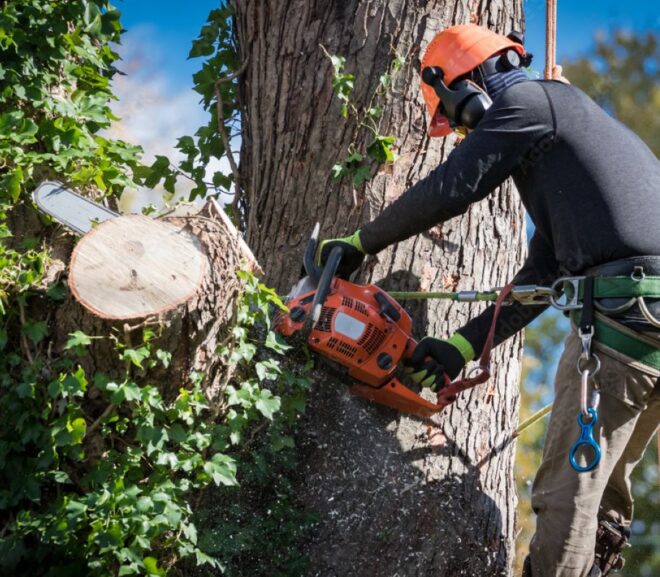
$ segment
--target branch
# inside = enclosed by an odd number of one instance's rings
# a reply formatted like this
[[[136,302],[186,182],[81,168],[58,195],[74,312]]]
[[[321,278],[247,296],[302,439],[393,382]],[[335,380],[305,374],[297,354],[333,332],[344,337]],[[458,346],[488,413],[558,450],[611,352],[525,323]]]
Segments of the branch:
[[[28,341],[22,329],[25,327],[26,323],[25,311],[23,303],[18,299],[19,313],[19,318],[21,325],[21,333],[20,340],[22,349],[28,360],[31,366],[34,362],[34,359],[31,353]]]
[[[232,204],[233,208],[237,208],[242,195],[240,193],[241,189],[240,182],[240,176],[237,163],[231,150],[229,138],[224,122],[224,115],[223,102],[221,94],[220,85],[223,83],[229,82],[241,75],[246,70],[249,60],[249,56],[243,63],[237,71],[225,77],[217,79],[215,83],[216,109],[217,113],[218,131],[223,142],[228,160],[233,174],[236,193]]]
[[[101,415],[87,428],[86,435],[88,436],[97,429],[105,417],[107,417],[112,411],[116,405],[111,402],[105,409]]]

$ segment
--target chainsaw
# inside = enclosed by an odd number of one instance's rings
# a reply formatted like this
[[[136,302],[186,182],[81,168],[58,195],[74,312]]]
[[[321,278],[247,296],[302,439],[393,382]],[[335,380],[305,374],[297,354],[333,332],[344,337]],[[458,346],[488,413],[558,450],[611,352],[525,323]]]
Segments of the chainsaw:
[[[405,413],[426,418],[442,410],[448,403],[433,403],[423,398],[401,382],[396,375],[401,364],[412,357],[417,343],[411,336],[412,320],[403,307],[380,288],[374,285],[359,285],[335,276],[342,257],[342,250],[339,246],[332,250],[324,267],[317,267],[314,260],[318,242],[319,225],[317,224],[307,246],[304,257],[304,267],[307,274],[292,290],[287,300],[288,313],[280,315],[274,328],[285,337],[302,336],[309,349],[324,359],[342,368],[344,374],[355,380],[350,389],[354,394]]]

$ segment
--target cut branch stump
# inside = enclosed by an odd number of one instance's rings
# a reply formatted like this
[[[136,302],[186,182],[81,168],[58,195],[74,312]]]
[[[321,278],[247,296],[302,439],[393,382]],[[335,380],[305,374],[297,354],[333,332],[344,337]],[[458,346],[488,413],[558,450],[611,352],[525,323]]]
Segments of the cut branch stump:
[[[70,333],[78,330],[92,336],[108,337],[93,340],[82,359],[77,359],[89,375],[101,372],[112,378],[125,372],[126,362],[118,358],[116,340],[128,347],[140,347],[144,338],[143,330],[148,326],[155,335],[151,348],[169,352],[172,357],[167,367],[160,363],[132,368],[142,381],[153,383],[166,398],[172,398],[190,383],[191,372],[202,373],[205,393],[211,402],[218,401],[227,370],[217,350],[235,320],[236,300],[241,291],[241,283],[235,273],[240,269],[259,270],[256,260],[229,220],[221,217],[219,208],[208,202],[199,213],[193,216],[156,220],[136,215],[118,217],[101,224],[82,238],[73,251],[68,271],[68,283],[72,291],[56,312],[57,331],[56,348],[63,348]]]

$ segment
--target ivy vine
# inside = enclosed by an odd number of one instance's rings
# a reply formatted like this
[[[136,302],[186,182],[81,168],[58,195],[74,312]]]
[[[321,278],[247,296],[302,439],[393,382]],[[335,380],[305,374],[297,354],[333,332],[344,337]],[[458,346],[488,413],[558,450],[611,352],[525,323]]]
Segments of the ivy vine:
[[[344,57],[330,54],[322,45],[321,50],[331,61],[333,72],[332,86],[335,94],[342,102],[341,111],[342,117],[346,119],[351,118],[358,128],[365,129],[368,133],[368,143],[365,150],[359,151],[355,139],[348,147],[348,156],[342,161],[335,164],[332,168],[332,175],[337,181],[350,176],[354,187],[358,187],[372,178],[373,163],[380,165],[395,162],[397,157],[395,150],[395,136],[381,134],[379,122],[382,116],[382,107],[377,104],[391,87],[394,75],[399,72],[405,61],[401,55],[395,55],[387,71],[380,76],[377,87],[372,94],[366,107],[358,108],[351,99],[355,78],[353,74],[345,72],[346,61]]]
[[[52,242],[60,233],[54,223],[34,210],[29,192],[44,178],[58,178],[100,201],[114,205],[125,187],[163,185],[171,192],[182,175],[195,181],[191,197],[231,193],[232,175],[217,173],[207,182],[207,162],[226,153],[218,133],[218,120],[231,131],[236,121],[235,82],[223,83],[221,97],[227,102],[221,119],[217,115],[217,78],[236,68],[228,9],[214,10],[194,45],[190,56],[206,58],[194,81],[210,114],[209,124],[177,144],[187,157],[179,167],[161,156],[150,166],[143,165],[141,147],[104,136],[102,131],[115,120],[110,108],[118,55],[112,47],[121,40],[120,13],[106,0],[70,0],[66,2],[18,0],[0,3],[0,573],[53,577],[82,575],[107,576],[180,574],[185,564],[204,564],[230,575],[244,575],[246,553],[262,566],[291,575],[302,574],[304,562],[292,546],[309,519],[296,508],[287,476],[295,465],[292,437],[309,384],[303,368],[288,369],[284,361],[286,346],[269,328],[271,309],[283,306],[272,290],[241,272],[244,290],[231,340],[216,352],[237,368],[224,394],[223,411],[211,410],[201,388],[202,375],[190,374],[174,399],[164,398],[158,383],[142,378],[141,368],[170,364],[172,354],[161,347],[158,328],[142,327],[128,341],[114,333],[90,335],[76,329],[61,349],[54,348],[53,312],[67,294],[66,284],[44,276],[53,263]],[[82,360],[97,339],[107,340],[125,369],[118,375],[85,372]],[[261,493],[267,487],[271,522],[254,522],[255,503],[244,496]],[[214,508],[197,505],[211,500]]]

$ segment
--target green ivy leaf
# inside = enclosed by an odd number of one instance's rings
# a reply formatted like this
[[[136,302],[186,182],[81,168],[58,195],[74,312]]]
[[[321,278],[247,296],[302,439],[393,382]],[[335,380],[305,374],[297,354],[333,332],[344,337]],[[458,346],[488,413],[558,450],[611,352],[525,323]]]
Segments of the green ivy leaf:
[[[84,438],[86,433],[87,426],[85,420],[82,418],[76,418],[67,425],[67,428],[71,434],[71,438],[72,444],[80,444]]]
[[[281,374],[281,370],[278,362],[273,359],[266,359],[268,360],[257,362],[255,368],[259,381],[268,380],[272,380],[277,378]]]
[[[170,352],[160,349],[159,348],[156,352],[156,356],[161,362],[164,367],[167,368],[170,366],[172,355]]]
[[[61,484],[71,483],[71,480],[69,476],[65,471],[60,470],[56,470],[51,472],[51,477],[56,483]]]
[[[204,464],[203,468],[217,486],[223,485],[226,486],[235,486],[239,484],[236,478],[236,472],[237,468],[234,459],[222,453],[215,453],[211,460]]]
[[[371,170],[366,166],[359,166],[353,174],[353,184],[356,188],[360,186],[371,179]]]
[[[261,412],[263,416],[272,421],[275,412],[276,412],[280,409],[281,403],[280,398],[272,395],[271,391],[267,390],[262,390],[255,404],[255,406],[259,412]]]
[[[199,566],[206,564],[210,565],[219,569],[224,573],[224,566],[221,564],[214,558],[205,553],[199,549],[196,549],[195,552],[196,563],[198,567]]]
[[[143,564],[148,576],[162,577],[166,575],[166,571],[163,569],[158,567],[157,559],[153,557],[145,557],[143,560]]]
[[[29,321],[24,324],[22,328],[22,333],[35,344],[37,344],[43,340],[48,333],[48,327],[46,321]]]
[[[64,347],[66,350],[79,347],[85,347],[91,345],[92,339],[88,335],[79,330],[69,333],[69,337]]]
[[[339,179],[343,177],[348,172],[346,168],[343,164],[339,163],[337,163],[331,168],[331,172],[333,179]]]
[[[15,203],[19,200],[23,178],[23,172],[20,166],[15,168],[15,169],[2,176],[0,179],[0,198],[6,194],[7,194],[9,200]]]
[[[381,75],[379,79],[379,83],[382,88],[386,89],[390,86],[392,78],[390,73],[386,73],[382,75]]]
[[[293,437],[285,435],[274,434],[271,440],[271,447],[273,451],[278,452],[285,448],[295,448],[295,443]]]
[[[330,58],[335,74],[340,74],[343,69],[345,65],[345,58],[340,56],[335,55],[331,55]]]
[[[141,369],[144,368],[141,362],[149,357],[150,353],[149,349],[144,346],[137,349],[128,348],[123,351],[121,355],[121,359],[125,361],[130,361],[134,365]]]
[[[125,382],[121,384],[113,383],[111,382],[106,385],[106,389],[108,392],[112,392],[111,401],[113,404],[118,405],[125,401],[131,402],[132,401],[138,401],[142,399],[142,390],[135,382]]]
[[[283,354],[288,350],[290,350],[292,347],[286,343],[282,337],[278,334],[274,333],[273,331],[269,331],[265,340],[264,345],[268,348],[278,353]]]
[[[394,153],[391,148],[395,142],[395,138],[392,136],[377,135],[367,148],[368,155],[379,163],[389,162],[393,162],[395,159]]]
[[[88,382],[85,375],[84,370],[80,365],[75,372],[67,374],[63,379],[61,389],[63,397],[82,397],[87,389]]]
[[[53,284],[48,287],[47,291],[47,295],[52,299],[56,301],[62,301],[68,292],[66,286],[63,282],[58,282]]]

